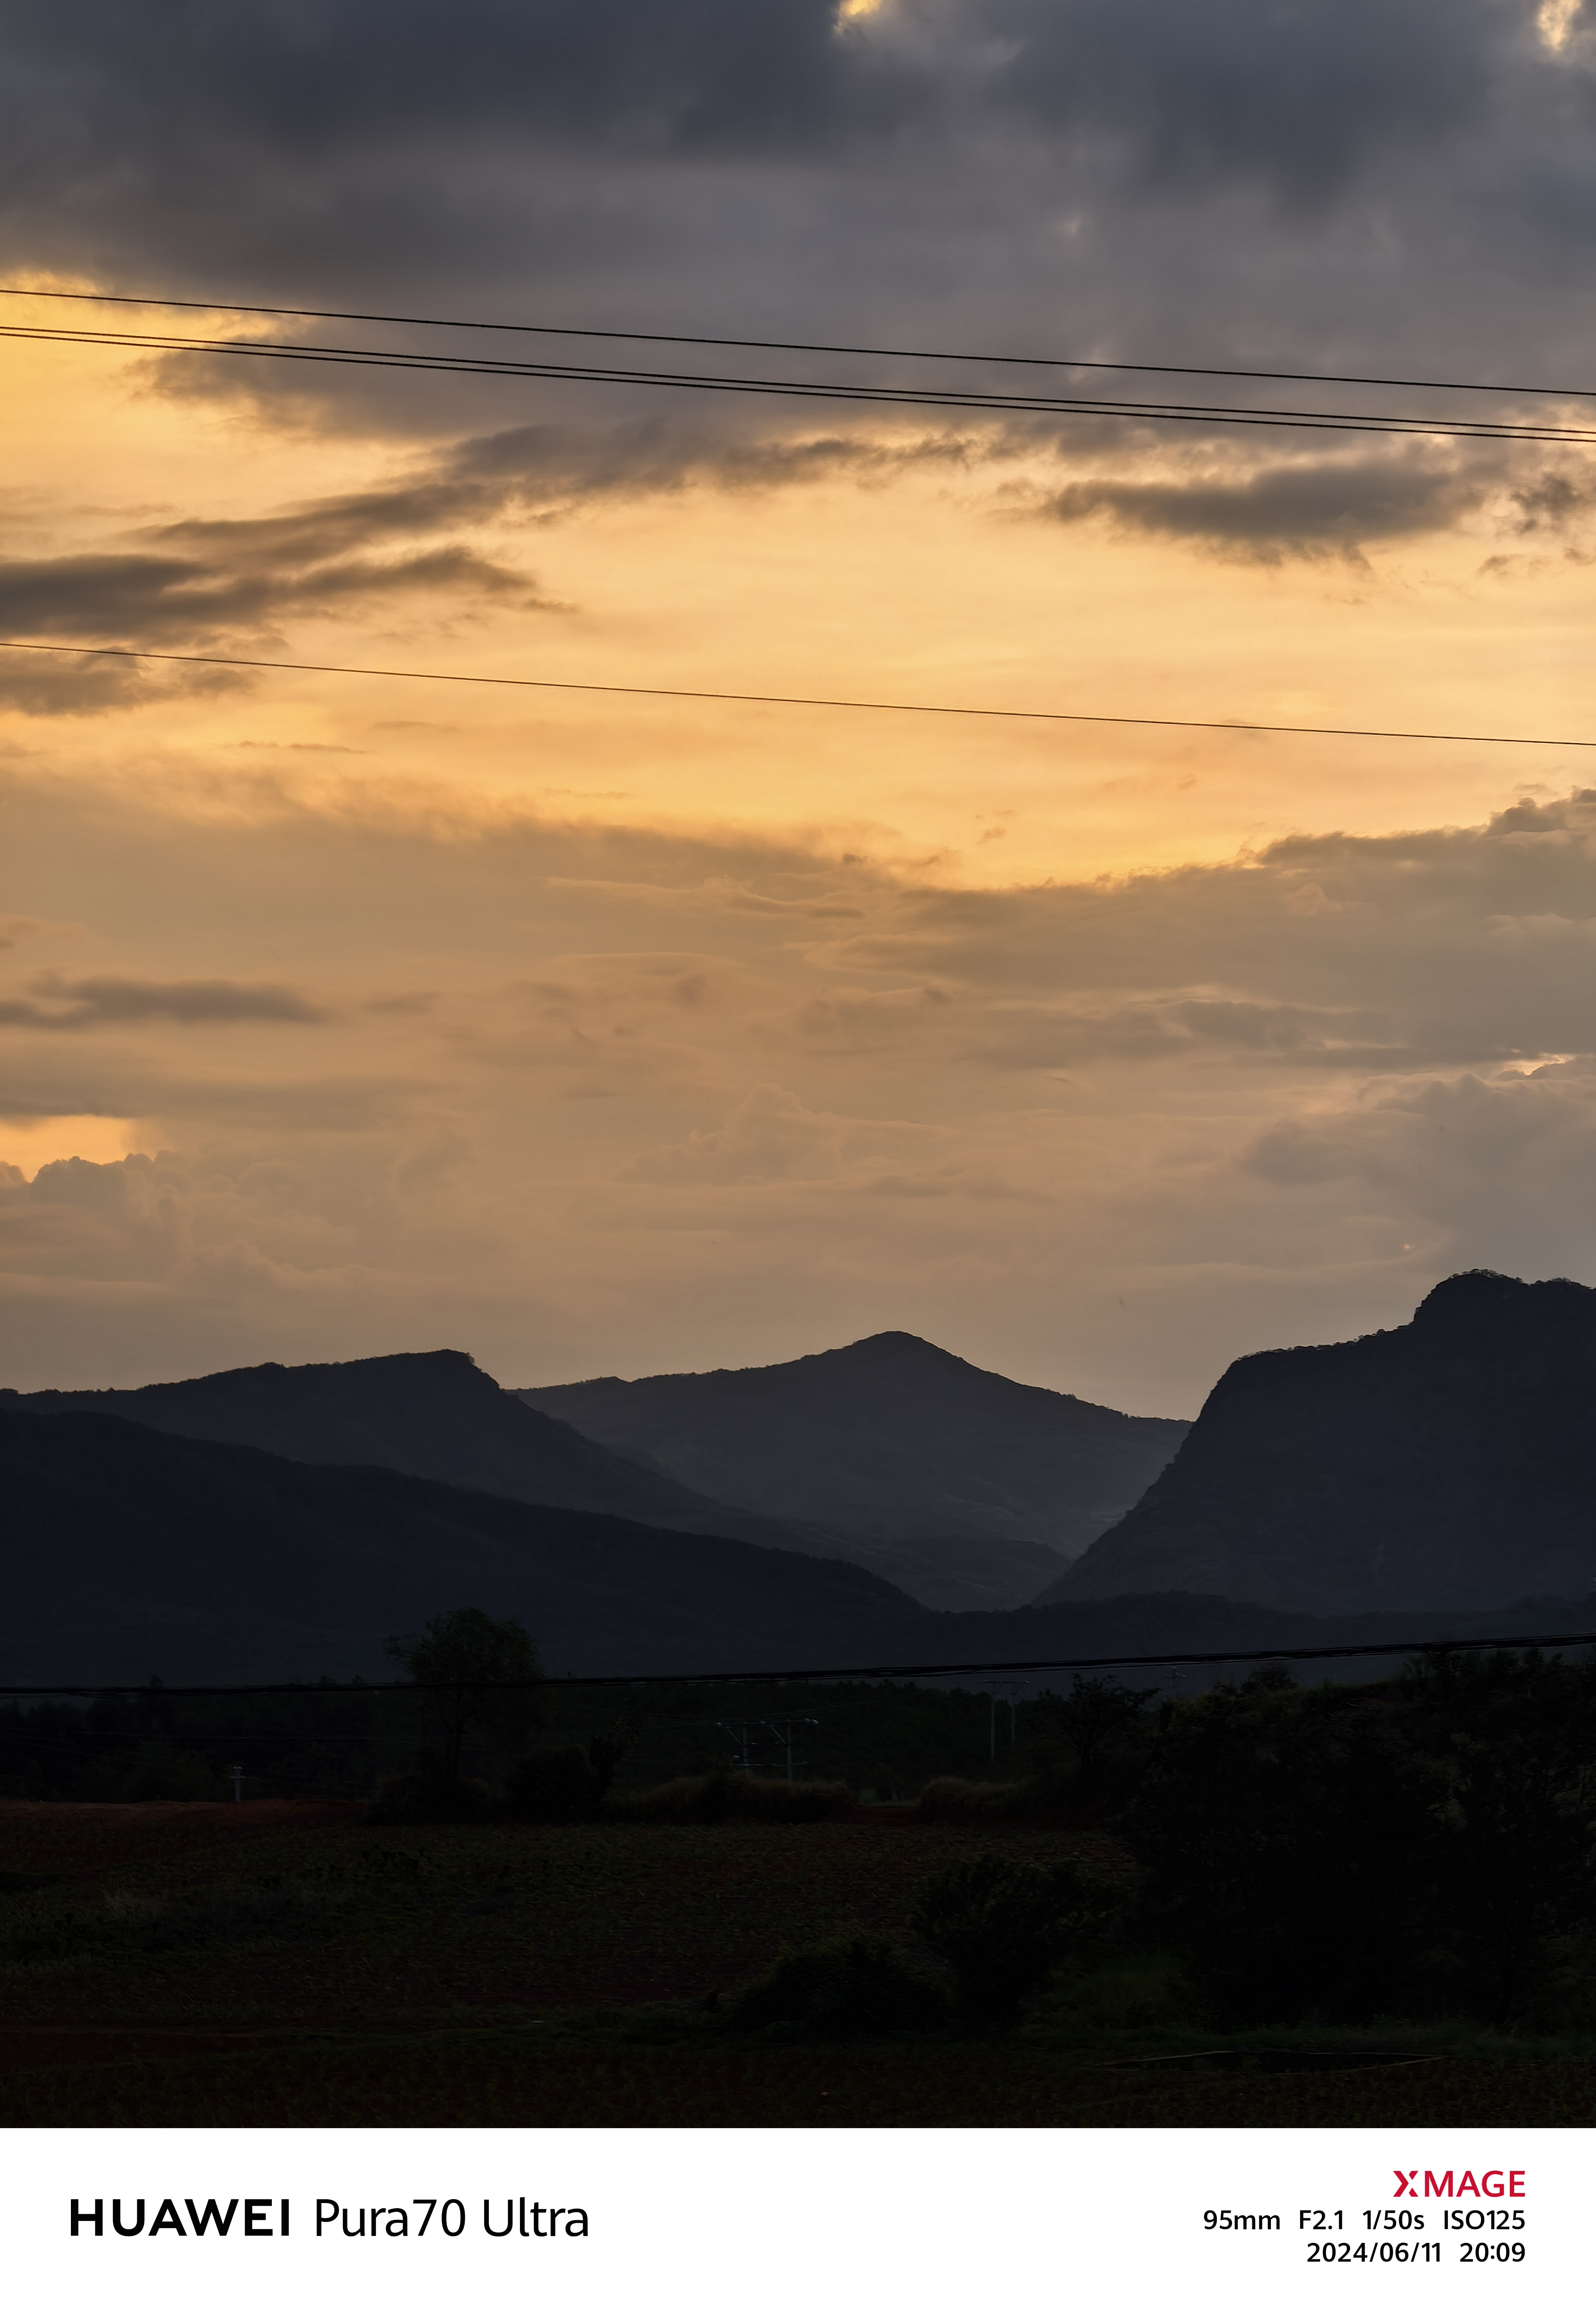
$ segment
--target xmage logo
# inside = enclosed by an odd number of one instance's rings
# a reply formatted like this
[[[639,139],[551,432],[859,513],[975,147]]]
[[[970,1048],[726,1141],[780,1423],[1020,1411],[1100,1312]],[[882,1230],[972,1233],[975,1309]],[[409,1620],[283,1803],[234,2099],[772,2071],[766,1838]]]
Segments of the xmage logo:
[[[1393,2198],[1524,2199],[1526,2172],[1523,2170],[1486,2170],[1477,2178],[1472,2171],[1423,2171],[1422,2187],[1420,2182],[1421,2173],[1417,2170],[1393,2172],[1397,2181]]]

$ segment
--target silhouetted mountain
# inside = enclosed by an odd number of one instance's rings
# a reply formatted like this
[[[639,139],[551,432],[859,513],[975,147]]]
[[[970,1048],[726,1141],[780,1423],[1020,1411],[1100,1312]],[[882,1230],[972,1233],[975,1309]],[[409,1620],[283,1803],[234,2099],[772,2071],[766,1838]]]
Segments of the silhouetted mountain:
[[[926,1612],[859,1567],[591,1513],[541,1507],[367,1467],[311,1466],[238,1446],[182,1439],[106,1415],[0,1413],[0,1477],[5,1499],[0,1680],[216,1680],[393,1674],[381,1641],[465,1604],[518,1618],[533,1633],[554,1671],[688,1671],[795,1664],[836,1655],[868,1663],[884,1643],[896,1652]]]
[[[1000,1612],[931,1612],[853,1565],[464,1491],[372,1467],[312,1467],[235,1446],[184,1440],[110,1416],[0,1413],[0,1478],[7,1505],[0,1544],[6,1609],[0,1620],[0,1680],[8,1682],[221,1682],[394,1675],[381,1643],[454,1606],[478,1606],[525,1624],[551,1674],[726,1671],[899,1663],[996,1665],[1188,1651],[1238,1652],[1484,1633],[1554,1633],[1596,1629],[1596,1607],[1528,1599],[1498,1620],[1436,1615],[1326,1620],[1178,1591]],[[1178,1687],[1188,1694],[1222,1674],[1224,1665],[1180,1667]],[[1124,1668],[1126,1681],[1176,1686],[1169,1668]],[[1337,1670],[1387,1673],[1388,1659]]]
[[[1176,1420],[1133,1416],[986,1372],[910,1334],[889,1332],[777,1366],[522,1389],[518,1398],[571,1424],[597,1442],[728,1504],[807,1526],[814,1544],[869,1566],[936,1608],[1009,1607],[1031,1599],[1074,1554],[1125,1510],[1167,1463],[1188,1427]]]
[[[1222,1377],[1173,1461],[1139,1503],[1039,1598],[1045,1603],[1182,1587],[1286,1608],[1326,1612],[1367,1609],[1494,1608],[1525,1592],[1585,1595],[1596,1580],[1596,1290],[1566,1280],[1530,1283],[1475,1271],[1444,1280],[1422,1302],[1409,1326],[1337,1345],[1266,1352],[1235,1362]]]
[[[622,1516],[655,1526],[736,1536],[746,1542],[814,1551],[812,1543],[761,1515],[696,1495],[658,1470],[623,1460],[595,1442],[500,1388],[463,1352],[445,1350],[290,1368],[275,1363],[130,1391],[0,1392],[0,1405],[38,1415],[79,1411],[124,1417],[183,1437],[242,1444],[307,1463],[369,1465],[531,1502]]]

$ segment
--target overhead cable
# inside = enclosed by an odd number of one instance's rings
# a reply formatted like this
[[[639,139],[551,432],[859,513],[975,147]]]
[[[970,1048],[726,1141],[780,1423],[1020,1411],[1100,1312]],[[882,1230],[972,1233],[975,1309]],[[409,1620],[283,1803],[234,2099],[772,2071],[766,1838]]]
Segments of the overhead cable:
[[[1096,371],[1490,393],[1566,399],[1596,396],[1596,387],[1511,383],[1228,367],[1039,354],[848,344],[785,339],[762,339],[429,315],[363,312],[339,309],[292,307],[177,298],[13,286],[0,289],[0,294],[142,308],[225,313],[246,317],[325,319],[374,324],[726,349],[773,351],[879,359],[933,361],[986,365],[1041,367]]]
[[[1082,725],[1562,749],[1596,749],[1596,738],[1375,728],[1060,711],[1037,709],[717,691],[646,685],[586,682],[518,676],[458,673],[412,668],[382,668],[65,643],[4,638],[0,648],[80,658],[162,662],[233,668],[422,681],[513,689],[824,710]]]
[[[4,322],[0,336],[15,340],[64,343],[156,353],[276,361],[295,364],[441,375],[709,392],[735,396],[1019,416],[1046,416],[1405,437],[1581,445],[1596,441],[1596,428],[1405,415],[1386,411],[1364,415],[1329,410],[1252,409],[1235,405],[1109,399],[1099,396],[1012,394],[787,378],[764,378],[545,361],[522,361],[291,343],[267,339],[185,337],[164,333],[40,327]]]
[[[426,1693],[439,1687],[462,1693],[604,1687],[931,1678],[966,1674],[1033,1674],[1091,1667],[1176,1667],[1191,1664],[1307,1662],[1351,1657],[1516,1650],[1541,1651],[1596,1646],[1596,1632],[1445,1637],[1426,1640],[1114,1655],[1092,1655],[1001,1661],[813,1666],[768,1670],[658,1674],[553,1675],[533,1681],[369,1682],[174,1686],[150,1683],[114,1685],[0,1685],[0,1697],[128,1696],[157,1698],[222,1696]]]

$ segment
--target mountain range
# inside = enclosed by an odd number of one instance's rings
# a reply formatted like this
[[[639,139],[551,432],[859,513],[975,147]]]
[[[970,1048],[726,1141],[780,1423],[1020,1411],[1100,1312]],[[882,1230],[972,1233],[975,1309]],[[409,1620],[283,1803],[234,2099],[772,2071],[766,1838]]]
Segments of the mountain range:
[[[1251,1355],[1227,1370],[1193,1427],[1131,1417],[990,1375],[915,1339],[891,1334],[773,1368],[505,1392],[462,1353],[403,1354],[346,1365],[256,1368],[119,1392],[0,1394],[1,1565],[9,1606],[0,1623],[0,1677],[28,1680],[382,1673],[382,1637],[460,1604],[519,1616],[557,1671],[633,1673],[1021,1660],[1237,1646],[1322,1646],[1356,1620],[1362,1640],[1439,1635],[1490,1612],[1504,1631],[1565,1630],[1596,1595],[1596,1289],[1472,1272],[1440,1283],[1405,1326],[1340,1344]],[[1035,1573],[1150,1466],[1151,1484],[1059,1575]]]
[[[833,1666],[1004,1663],[1193,1651],[1243,1652],[1497,1631],[1592,1629],[1596,1607],[1526,1599],[1508,1619],[1388,1614],[1324,1620],[1202,1594],[1155,1593],[1002,1612],[930,1612],[861,1568],[717,1536],[645,1527],[615,1517],[533,1505],[369,1467],[310,1466],[256,1450],[166,1434],[125,1419],[70,1411],[44,1416],[0,1410],[0,1480],[8,1507],[0,1547],[7,1607],[0,1621],[0,1680],[11,1684],[206,1682],[393,1677],[383,1640],[462,1604],[515,1617],[532,1631],[553,1675],[733,1672]],[[1182,1667],[1180,1685],[1190,1692],[1225,1668]],[[1129,1681],[1170,1685],[1167,1670],[1129,1668]]]
[[[538,1505],[368,1466],[309,1465],[258,1450],[177,1436],[118,1417],[66,1411],[47,1416],[0,1411],[0,1481],[7,1501],[6,1537],[0,1544],[8,1606],[0,1623],[0,1680],[109,1680],[392,1677],[382,1642],[454,1607],[474,1606],[524,1622],[555,1671],[667,1671],[779,1664],[834,1656],[865,1663],[928,1612],[865,1570],[720,1536],[648,1527],[616,1516]]]
[[[1180,1420],[1132,1416],[985,1371],[913,1335],[891,1331],[778,1365],[624,1380],[614,1377],[520,1391],[519,1399],[565,1421],[627,1460],[734,1506],[802,1526],[806,1540],[873,1569],[930,1606],[945,1609],[1010,1608],[1031,1599],[1075,1555],[1125,1513],[1167,1464],[1189,1428]]]
[[[136,1389],[0,1394],[0,1403],[37,1414],[108,1413],[182,1437],[247,1445],[309,1464],[370,1465],[532,1503],[614,1515],[658,1527],[711,1534],[869,1567],[933,1608],[1011,1607],[1030,1600],[1147,1487],[1187,1428],[1174,1420],[1134,1417],[989,1374],[913,1337],[892,1334],[774,1368],[506,1391],[460,1351],[398,1354],[344,1364],[256,1366]]]
[[[372,1466],[534,1503],[615,1515],[664,1528],[691,1529],[791,1548],[797,1535],[769,1518],[691,1493],[666,1475],[623,1459],[502,1389],[462,1351],[397,1354],[348,1363],[285,1366],[275,1363],[126,1391],[0,1392],[0,1406],[38,1415],[88,1412],[130,1420],[176,1436],[242,1444],[305,1463]]]

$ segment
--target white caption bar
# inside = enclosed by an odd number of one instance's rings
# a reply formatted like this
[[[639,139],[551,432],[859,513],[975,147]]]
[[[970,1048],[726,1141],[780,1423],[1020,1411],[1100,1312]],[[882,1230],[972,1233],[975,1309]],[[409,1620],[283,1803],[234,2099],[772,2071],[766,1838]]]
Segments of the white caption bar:
[[[365,2292],[402,2305],[533,2297],[558,2305],[633,2305],[679,2299],[701,2305],[882,2305],[902,2292],[920,2305],[964,2305],[996,2284],[1021,2284],[1026,2298],[1221,2296],[1231,2305],[1378,2291],[1565,2303],[1588,2288],[1592,2147],[1585,2131],[56,2131],[6,2132],[0,2190],[1,2242],[12,2280],[64,2305],[114,2296],[132,2305],[331,2303]]]

